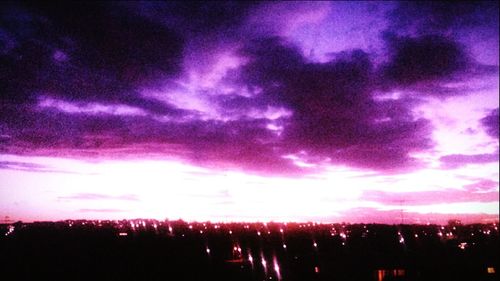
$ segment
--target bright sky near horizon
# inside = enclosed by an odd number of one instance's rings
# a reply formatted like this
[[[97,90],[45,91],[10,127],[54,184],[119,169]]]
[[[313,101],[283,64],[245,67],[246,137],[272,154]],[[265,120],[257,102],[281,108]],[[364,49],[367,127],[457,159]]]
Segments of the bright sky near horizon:
[[[323,222],[444,223],[450,219],[460,219],[464,222],[487,222],[499,219],[499,35],[498,2],[449,3],[445,2],[219,2],[215,3],[163,2],[0,3],[0,204],[0,219],[31,221],[38,220],[143,218],[227,221],[319,221]]]

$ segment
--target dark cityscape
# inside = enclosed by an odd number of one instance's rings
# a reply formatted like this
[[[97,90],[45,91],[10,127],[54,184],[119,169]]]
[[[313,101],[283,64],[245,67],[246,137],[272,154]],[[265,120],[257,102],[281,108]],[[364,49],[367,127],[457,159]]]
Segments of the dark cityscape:
[[[46,222],[3,224],[0,229],[1,272],[5,276],[14,276],[16,280],[232,280],[371,280],[375,281],[400,280],[497,280],[499,236],[498,223],[486,224],[462,225],[459,221],[451,221],[446,225],[323,224],[315,223],[222,223],[144,220],[143,219],[114,221],[72,220],[56,222]]]

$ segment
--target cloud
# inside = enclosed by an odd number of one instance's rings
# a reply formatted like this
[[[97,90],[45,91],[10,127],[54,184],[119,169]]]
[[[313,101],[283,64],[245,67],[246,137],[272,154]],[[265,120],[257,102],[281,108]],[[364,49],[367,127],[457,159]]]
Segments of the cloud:
[[[402,167],[414,165],[417,160],[408,155],[413,151],[425,150],[433,146],[427,136],[431,129],[427,120],[414,118],[410,112],[411,100],[393,100],[377,101],[374,96],[377,88],[376,74],[369,55],[361,50],[341,53],[332,61],[325,63],[310,63],[305,60],[296,48],[282,39],[275,37],[253,42],[242,51],[249,62],[242,67],[240,76],[244,84],[263,90],[252,100],[268,105],[283,105],[294,113],[286,122],[282,138],[283,146],[291,153],[305,152],[312,157],[329,158],[336,164],[350,164],[355,166],[373,168],[378,167],[382,169],[398,166]]]
[[[35,102],[38,94],[52,95],[68,101],[101,102],[120,102],[130,106],[144,107],[149,110],[167,112],[172,109],[142,98],[137,92],[137,87],[150,85],[176,74],[181,70],[180,65],[182,58],[183,38],[173,30],[139,17],[134,17],[119,7],[104,3],[80,3],[49,5],[40,5],[33,3],[8,3],[1,15],[2,29],[12,46],[0,52],[2,87],[2,103],[16,105]]]
[[[463,224],[476,223],[480,222],[483,223],[490,223],[498,221],[498,214],[484,214],[471,212],[470,214],[458,213],[423,213],[408,211],[401,212],[401,210],[382,210],[375,208],[354,208],[356,209],[351,209],[341,214],[345,221],[349,221],[351,223],[364,223],[368,222],[377,223],[393,224],[396,222],[400,222],[408,224],[421,224],[428,223],[445,225],[451,218],[460,220]]]
[[[462,190],[452,189],[445,189],[437,191],[411,192],[406,192],[402,193],[398,192],[370,191],[365,191],[361,198],[363,200],[371,201],[386,205],[392,205],[396,206],[400,204],[408,206],[428,205],[446,203],[471,202],[494,202],[498,201],[498,196],[499,194],[497,190],[481,192],[476,192],[469,189]]]
[[[44,108],[55,109],[59,111],[68,113],[73,114],[80,114],[97,115],[102,114],[130,116],[144,116],[148,113],[141,109],[125,105],[115,105],[113,104],[109,105],[97,103],[79,103],[75,104],[68,102],[63,101],[50,98],[41,98],[38,104],[39,107]]]
[[[442,1],[437,1],[417,3],[418,2],[399,2],[397,7],[390,12],[391,23],[393,30],[399,30],[405,32],[411,32],[419,34],[428,33],[449,33],[453,34],[468,28],[478,28],[492,30],[490,31],[498,30],[498,3],[493,1],[468,1],[453,3]],[[482,34],[486,36],[489,34]]]
[[[293,2],[264,2],[260,5],[252,10],[247,19],[243,25],[244,30],[258,37],[263,37],[271,35],[285,36],[289,35],[294,31],[304,26],[318,24],[325,20],[332,8],[332,3],[326,2],[302,2],[297,1]]]
[[[468,190],[472,192],[480,192],[478,193],[485,192],[494,191],[496,190],[498,194],[498,192],[499,182],[488,179],[480,179],[482,180],[478,180],[475,182],[464,186],[465,189]]]
[[[493,110],[487,115],[480,120],[481,125],[486,129],[487,134],[494,138],[499,138],[499,110],[498,108]]]
[[[29,170],[37,171],[40,170],[47,168],[46,166],[40,164],[24,162],[12,161],[0,161],[0,168],[14,169]]]
[[[468,58],[462,47],[457,43],[445,37],[435,35],[433,36],[427,35],[415,38],[409,37],[388,37],[387,39],[391,56],[389,61],[384,67],[384,74],[390,80],[399,85],[407,85],[419,82],[430,82],[450,77],[454,74],[465,71],[470,63]]]
[[[248,1],[240,2],[217,2],[216,4],[190,1],[183,1],[181,2],[128,2],[118,3],[119,6],[126,8],[129,12],[147,19],[178,30],[181,29],[192,36],[209,34],[213,35],[218,32],[227,32],[227,28],[237,27],[241,24],[254,8],[261,3]]]
[[[60,200],[113,200],[134,201],[139,201],[139,199],[137,195],[130,194],[120,195],[109,195],[105,194],[87,193],[78,193],[73,195],[65,196],[61,196],[57,198]]]
[[[444,98],[457,95],[464,95],[484,89],[484,81],[491,78],[496,80],[499,71],[498,66],[498,3],[486,1],[451,3],[440,1],[433,1],[424,3],[398,2],[387,15],[389,24],[382,36],[386,44],[385,56],[388,58],[381,68],[386,81],[386,87],[409,91],[413,94],[418,95],[424,94]],[[497,86],[489,89],[497,91]],[[485,87],[492,87],[490,83]]]
[[[3,82],[0,89],[0,134],[10,136],[0,139],[0,151],[27,154],[113,156],[126,154],[161,155],[205,166],[236,169],[259,173],[294,174],[317,172],[325,165],[343,165],[382,171],[415,169],[426,165],[416,154],[433,149],[431,121],[417,116],[414,111],[417,104],[422,104],[420,93],[449,91],[443,95],[466,94],[461,87],[446,88],[446,83],[469,84],[466,76],[474,72],[475,78],[491,71],[471,58],[465,45],[452,36],[439,32],[398,33],[395,26],[385,38],[387,58],[380,60],[380,54],[358,49],[347,49],[320,63],[309,61],[295,41],[284,36],[303,25],[318,24],[330,19],[330,4],[290,3],[283,4],[239,3],[219,3],[215,5],[178,2],[130,2],[126,3],[86,3],[47,5],[32,3],[9,3],[0,14],[0,78]],[[402,93],[391,98],[380,98],[397,90]],[[274,10],[287,12],[273,21]],[[305,5],[308,11],[301,17],[296,16]],[[259,24],[259,19],[269,19],[267,23]]]
[[[379,66],[380,84],[385,91],[399,91],[415,97],[420,97],[428,95],[440,98],[446,98],[454,96],[467,95],[474,92],[488,90],[497,90],[495,81],[499,71],[498,65],[489,65],[478,62],[464,44],[449,36],[435,34],[416,36],[399,36],[392,33],[385,33],[384,37],[386,42],[387,51],[387,60]]]
[[[66,170],[58,169],[56,169],[48,165],[44,165],[35,163],[15,161],[0,161],[0,169],[18,170],[23,171],[42,173],[53,173],[76,174],[82,174],[82,172]]]
[[[498,152],[487,154],[489,153],[484,154],[469,154],[471,155],[463,154],[454,154],[441,156],[439,160],[440,160],[443,168],[447,168],[452,169],[461,167],[470,164],[481,164],[498,162],[499,158]]]
[[[440,35],[468,45],[468,53],[473,55],[481,64],[494,65],[498,66],[499,15],[498,10],[498,2],[494,1],[466,1],[454,3],[443,1],[432,1],[421,3],[408,1],[406,2],[398,2],[397,7],[387,14],[390,24],[388,31],[402,36]]]
[[[89,213],[112,213],[125,212],[128,210],[114,209],[79,209],[78,212]]]
[[[359,50],[338,54],[336,58],[326,63],[308,63],[295,47],[282,38],[274,37],[249,42],[239,53],[247,62],[236,69],[229,70],[224,78],[237,89],[253,89],[247,97],[229,98],[224,95],[213,95],[212,100],[221,112],[233,112],[230,119],[208,119],[198,117],[198,111],[191,109],[178,109],[161,101],[155,102],[175,109],[166,114],[155,114],[139,104],[122,102],[105,102],[108,96],[99,102],[85,101],[70,102],[50,96],[43,96],[38,105],[42,110],[27,106],[17,106],[14,111],[25,110],[24,115],[17,118],[8,117],[8,109],[3,120],[8,126],[7,134],[14,136],[3,145],[39,149],[109,149],[139,145],[156,145],[163,143],[179,146],[182,151],[188,151],[180,157],[197,164],[223,168],[227,167],[262,173],[286,173],[311,172],[316,170],[297,166],[292,160],[283,157],[301,153],[303,162],[340,164],[379,170],[415,168],[422,165],[421,161],[412,157],[411,153],[428,150],[432,145],[429,136],[431,128],[428,120],[415,118],[411,112],[413,101],[409,99],[378,100],[375,96],[377,88],[376,74],[369,54]]]

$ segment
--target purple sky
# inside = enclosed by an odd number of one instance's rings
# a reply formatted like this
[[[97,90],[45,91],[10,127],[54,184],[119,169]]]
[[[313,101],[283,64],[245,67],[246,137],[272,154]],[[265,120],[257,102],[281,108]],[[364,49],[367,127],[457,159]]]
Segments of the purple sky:
[[[403,214],[405,222],[440,223],[456,218],[469,222],[498,221],[499,179],[499,11],[498,2],[451,3],[433,2],[220,2],[216,3],[156,2],[110,2],[41,4],[1,3],[0,13],[0,216],[22,221],[85,218],[113,219],[142,217],[199,220],[371,222],[400,223]]]

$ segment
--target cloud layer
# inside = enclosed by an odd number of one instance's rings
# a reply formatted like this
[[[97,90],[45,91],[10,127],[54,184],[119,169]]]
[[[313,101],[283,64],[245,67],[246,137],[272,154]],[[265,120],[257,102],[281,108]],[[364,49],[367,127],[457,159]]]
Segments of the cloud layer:
[[[330,5],[235,3],[211,5],[187,3],[94,3],[40,5],[7,3],[0,15],[0,109],[0,150],[5,153],[24,154],[79,155],[83,152],[93,156],[121,157],[125,154],[152,154],[211,167],[238,169],[253,173],[298,174],[316,172],[331,164],[380,171],[405,171],[425,167],[430,164],[416,155],[432,152],[434,146],[432,121],[415,113],[415,108],[427,102],[426,97],[441,99],[454,95],[467,95],[462,86],[449,88],[450,83],[466,83],[470,77],[489,77],[498,72],[498,64],[487,65],[475,57],[473,49],[464,38],[480,31],[488,32],[495,29],[495,14],[480,12],[497,4],[460,5],[448,11],[445,4],[397,4],[385,18],[391,24],[380,34],[382,51],[354,48],[332,54],[328,61],[314,61],[304,53],[296,34],[303,28],[329,21]],[[492,138],[498,138],[498,108],[479,121]],[[481,157],[442,156],[441,162],[483,161]],[[416,19],[424,15],[427,20],[409,21],[398,13]],[[277,10],[286,12],[283,17],[271,20]]]

